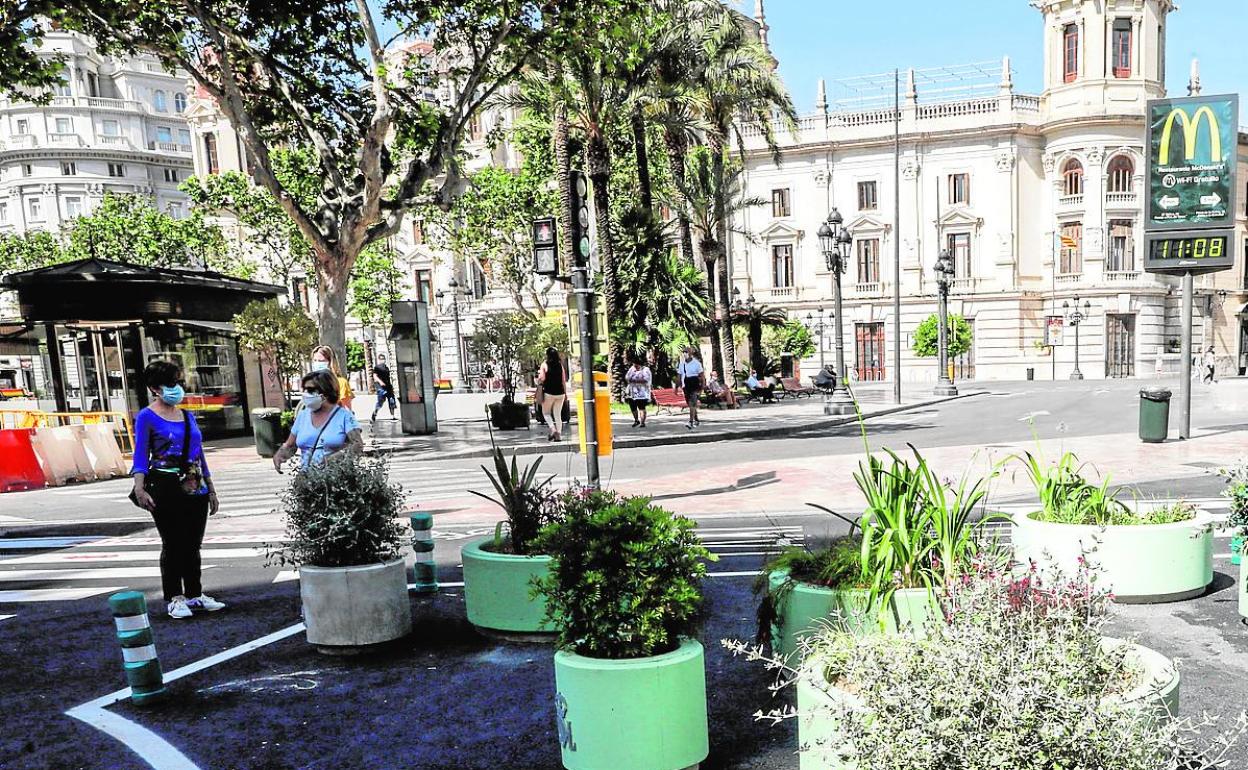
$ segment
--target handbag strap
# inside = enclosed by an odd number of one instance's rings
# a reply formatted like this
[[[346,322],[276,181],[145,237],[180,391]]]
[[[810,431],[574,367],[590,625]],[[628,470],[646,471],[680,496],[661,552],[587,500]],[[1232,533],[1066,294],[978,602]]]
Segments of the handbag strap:
[[[342,405],[335,405],[335,408],[331,412],[325,423],[321,427],[311,448],[310,452],[314,454],[320,444],[323,434],[338,412]]]

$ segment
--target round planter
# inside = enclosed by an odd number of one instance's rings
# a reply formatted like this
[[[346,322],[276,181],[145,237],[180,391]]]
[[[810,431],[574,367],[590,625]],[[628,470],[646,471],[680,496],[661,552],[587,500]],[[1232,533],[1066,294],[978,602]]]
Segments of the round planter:
[[[1234,565],[1241,565],[1244,548],[1245,538],[1239,534],[1231,538],[1230,551],[1232,555],[1231,562]]]
[[[1238,608],[1240,615],[1248,619],[1248,558],[1241,559],[1239,575],[1239,582],[1237,587],[1238,593]]]
[[[632,770],[680,770],[698,765],[708,756],[709,748],[704,657],[701,643],[686,639],[677,650],[661,655],[637,659],[613,660],[586,657],[563,651],[555,653],[556,713],[563,765],[570,770],[605,770],[609,768],[628,768]]]
[[[853,766],[842,763],[829,756],[828,748],[839,746],[842,741],[836,721],[826,708],[829,703],[841,703],[858,712],[866,709],[855,695],[835,687],[821,688],[810,679],[810,673],[819,664],[815,661],[808,661],[802,676],[797,681],[799,770],[852,770]],[[1101,644],[1106,648],[1128,647],[1127,657],[1144,668],[1144,681],[1134,689],[1115,698],[1128,702],[1145,702],[1159,723],[1176,718],[1179,710],[1180,676],[1172,661],[1152,649],[1117,639],[1105,638]]]
[[[461,551],[464,581],[464,596],[468,620],[478,628],[511,633],[552,633],[557,629],[543,621],[545,610],[544,599],[530,597],[531,581],[548,575],[551,559],[547,556],[522,556],[492,552],[483,548],[494,540],[487,538],[466,544]]]
[[[1098,571],[1098,586],[1112,591],[1116,601],[1126,603],[1156,603],[1182,600],[1202,594],[1212,579],[1212,516],[1199,509],[1192,520],[1172,524],[1099,526],[1038,522],[1031,513],[1014,516],[1013,539],[1016,557],[1021,562],[1035,561],[1040,568],[1055,567],[1069,576],[1078,573],[1080,556],[1085,554]]]
[[[299,568],[300,587],[307,641],[326,652],[352,652],[359,648],[382,643],[403,637],[411,631],[412,623],[405,562],[400,558],[388,562],[361,566],[327,568],[304,565]]]
[[[782,657],[788,659],[798,650],[801,640],[828,626],[857,635],[877,632],[922,634],[924,624],[932,615],[935,608],[927,589],[900,589],[893,594],[891,610],[880,615],[867,609],[868,592],[864,590],[835,590],[795,581],[792,588],[781,600],[777,609],[778,622],[773,626],[772,647]],[[771,578],[773,593],[788,577],[782,573],[772,573]]]

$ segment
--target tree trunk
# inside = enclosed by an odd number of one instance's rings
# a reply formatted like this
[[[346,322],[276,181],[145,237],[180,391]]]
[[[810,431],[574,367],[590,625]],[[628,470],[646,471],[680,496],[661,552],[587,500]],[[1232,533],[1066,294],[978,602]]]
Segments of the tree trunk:
[[[710,148],[712,155],[712,172],[714,179],[715,200],[713,202],[716,227],[715,239],[718,247],[716,252],[718,297],[716,306],[720,311],[720,344],[725,365],[735,371],[735,353],[732,335],[732,318],[727,312],[730,301],[729,263],[727,257],[728,235],[728,225],[726,216],[727,202],[724,198],[725,192],[725,150],[722,139],[713,133],[710,138]],[[726,383],[732,372],[721,372]]]
[[[571,174],[571,160],[569,146],[569,129],[566,104],[556,96],[553,100],[552,131],[552,138],[558,199],[557,222],[560,275],[569,275],[574,259],[573,245],[571,241],[571,225],[572,221],[570,180]],[[548,75],[552,83],[559,83],[562,78],[562,68],[558,59],[552,57],[548,63]]]
[[[651,178],[648,163],[648,154],[645,122],[640,109],[635,108],[630,119],[634,145],[634,150],[637,167],[638,188],[641,206],[647,210],[653,210],[653,199]]]
[[[686,144],[683,134],[671,128],[666,128],[664,134],[669,171],[673,180],[673,193],[677,207],[677,216],[679,228],[679,246],[682,259],[689,265],[696,265],[692,234],[692,229],[687,210],[687,203],[681,187],[686,178],[685,164]]]
[[[589,137],[586,147],[586,163],[592,188],[599,268],[602,278],[602,300],[605,306],[608,324],[621,317],[622,311],[616,277],[614,254],[610,228],[609,189],[610,155],[605,137],[598,132]],[[624,376],[624,369],[620,346],[608,328],[602,331],[608,341],[608,370],[611,375],[613,398],[622,399]]]
[[[317,254],[316,267],[318,282],[318,327],[320,343],[328,346],[337,351],[345,351],[345,317],[348,289],[350,281],[350,265],[354,264],[354,259],[345,259],[340,254]]]
[[[719,248],[712,242],[701,242],[699,246],[704,262],[704,267],[706,275],[706,295],[711,316],[708,320],[708,334],[711,345],[711,370],[720,374],[726,383],[728,376],[723,369],[724,362],[721,349],[719,331],[723,317],[716,301],[715,255]]]

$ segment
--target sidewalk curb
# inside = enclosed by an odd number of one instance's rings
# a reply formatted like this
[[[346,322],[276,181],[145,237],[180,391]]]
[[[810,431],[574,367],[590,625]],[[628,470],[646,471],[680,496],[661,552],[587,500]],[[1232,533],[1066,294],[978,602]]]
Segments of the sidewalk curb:
[[[752,438],[772,438],[780,436],[799,437],[813,435],[830,429],[857,422],[856,414],[840,417],[831,417],[821,423],[798,426],[774,426],[733,430],[687,432],[683,434],[628,439],[612,444],[615,450],[687,444],[712,443]],[[863,415],[864,420],[910,411],[985,394],[988,390],[978,390],[953,396],[939,397],[903,405],[884,408]],[[559,443],[522,445],[506,449],[506,453],[518,455],[578,453],[579,445],[574,440]],[[478,449],[454,450],[438,454],[436,460],[452,460],[490,457],[494,451],[491,446]],[[382,456],[422,451],[422,448],[389,448],[367,447],[364,452],[369,455]]]

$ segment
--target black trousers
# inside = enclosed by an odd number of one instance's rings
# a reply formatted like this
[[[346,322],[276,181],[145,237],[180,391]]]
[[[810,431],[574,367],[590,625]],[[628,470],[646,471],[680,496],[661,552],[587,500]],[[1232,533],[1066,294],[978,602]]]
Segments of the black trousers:
[[[145,486],[157,505],[152,515],[162,543],[160,567],[164,600],[169,601],[176,596],[195,598],[202,594],[200,553],[208,516],[208,495],[186,495],[182,491],[175,475],[154,471],[146,477]]]

